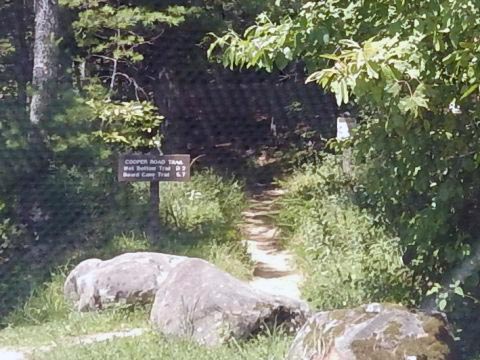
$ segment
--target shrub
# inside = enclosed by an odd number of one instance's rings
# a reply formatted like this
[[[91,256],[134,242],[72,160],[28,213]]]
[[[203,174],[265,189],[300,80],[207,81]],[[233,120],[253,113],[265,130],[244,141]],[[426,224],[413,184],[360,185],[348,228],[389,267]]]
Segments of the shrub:
[[[326,309],[351,306],[373,301],[401,301],[406,299],[408,292],[405,285],[411,275],[402,262],[402,251],[398,238],[390,234],[365,210],[354,204],[354,195],[351,190],[352,178],[344,176],[336,157],[326,156],[322,165],[316,168],[307,166],[297,170],[283,185],[288,192],[281,202],[279,222],[286,237],[287,244],[293,248],[306,277],[303,287],[303,294],[316,308]]]
[[[144,224],[137,224],[122,232],[112,235],[109,241],[100,244],[93,249],[84,249],[82,253],[76,256],[75,263],[85,258],[91,257],[110,258],[126,252],[145,251],[155,251],[202,258],[214,264],[240,278],[246,279],[251,276],[252,268],[246,249],[240,242],[240,235],[237,225],[241,218],[241,213],[246,204],[242,186],[239,182],[232,178],[225,179],[209,169],[193,175],[190,182],[182,183],[160,183],[160,216],[161,228],[160,241],[152,242],[145,234]],[[148,209],[148,183],[133,183],[128,188],[133,190],[135,200],[138,204],[142,204],[144,209]],[[140,219],[141,206],[127,206],[127,213],[138,212],[132,215],[132,219]],[[143,211],[143,218],[147,217]]]
[[[238,241],[234,242],[224,243],[211,242],[204,244],[191,247],[186,249],[184,255],[202,258],[214,264],[223,270],[230,273],[238,278],[246,280],[252,277],[253,271],[253,265],[248,254],[245,246]]]
[[[224,241],[236,236],[236,232],[232,230],[241,218],[241,211],[245,205],[245,200],[242,185],[233,178],[226,179],[216,174],[211,170],[204,170],[193,176],[190,182],[182,183],[162,183],[160,187],[160,211],[161,221],[167,226],[176,230],[204,235],[208,234],[214,238]]]
[[[242,184],[232,178],[223,178],[209,169],[201,172],[193,176],[191,181],[186,183],[166,183],[160,185],[160,213],[162,222],[172,230],[167,235],[171,252],[180,253],[188,256],[201,257],[238,277],[245,279],[251,276],[252,268],[245,247],[240,244],[240,235],[237,225],[241,220],[241,212],[246,204]]]
[[[22,230],[20,226],[14,225],[10,218],[6,218],[0,217],[0,264],[4,263],[10,260],[8,252],[5,253],[7,249],[14,247],[20,243],[21,241]]]

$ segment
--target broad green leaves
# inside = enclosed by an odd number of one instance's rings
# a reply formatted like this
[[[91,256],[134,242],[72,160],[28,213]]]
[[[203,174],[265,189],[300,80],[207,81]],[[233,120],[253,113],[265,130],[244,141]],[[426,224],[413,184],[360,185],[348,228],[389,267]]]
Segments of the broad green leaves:
[[[105,142],[109,143],[116,144],[123,148],[141,150],[160,148],[162,137],[160,131],[160,126],[163,121],[164,117],[159,115],[155,106],[148,102],[115,102],[108,100],[101,101],[91,100],[86,103],[93,109],[97,118],[101,120],[101,129],[97,133]]]
[[[351,95],[355,95],[358,101],[374,103],[377,108],[382,108],[386,104],[396,103],[400,114],[406,115],[410,114],[415,117],[419,116],[421,108],[428,110],[428,100],[425,93],[425,85],[417,80],[420,65],[411,54],[418,51],[413,41],[399,41],[398,37],[379,40],[369,39],[362,45],[350,40],[339,41],[342,47],[341,54],[322,55],[333,62],[333,66],[313,73],[307,78],[307,82],[316,82],[336,95],[338,105],[349,102]]]
[[[289,44],[292,40],[292,22],[286,21],[279,26],[275,26],[267,16],[261,16],[257,25],[247,28],[245,32],[245,39],[241,39],[239,35],[234,32],[229,33],[223,37],[216,37],[208,51],[208,56],[212,57],[213,53],[217,48],[223,50],[222,61],[223,65],[230,68],[237,67],[244,67],[249,68],[255,66],[262,67],[269,71],[273,70],[274,66],[282,69],[295,57]]]
[[[360,181],[365,204],[398,231],[405,246],[413,249],[409,264],[422,278],[419,293],[424,292],[450,270],[464,261],[473,241],[477,241],[478,232],[471,219],[480,216],[479,190],[480,182],[480,0],[399,1],[323,0],[306,2],[299,11],[283,11],[288,15],[276,21],[268,14],[261,14],[255,23],[242,35],[232,31],[214,39],[209,54],[231,67],[257,67],[269,70],[285,67],[289,60],[302,60],[309,74],[307,81],[315,82],[334,94],[339,105],[356,104],[363,124],[352,140],[357,159],[365,169]],[[467,292],[458,283],[452,291],[459,296]],[[447,298],[439,297],[441,309],[447,308]]]
[[[263,13],[258,16],[255,24],[246,29],[242,36],[233,30],[231,30],[222,36],[212,35],[214,39],[208,51],[209,58],[214,58],[227,67],[259,67],[271,72],[275,68],[282,69],[293,60],[301,58],[312,70],[320,64],[326,63],[320,57],[322,49],[326,47],[333,49],[335,44],[334,33],[331,27],[342,26],[342,17],[346,11],[332,5],[332,1],[323,2],[307,2],[298,12],[292,11],[283,11],[288,14],[278,22],[274,22],[268,14]]]
[[[241,35],[232,30],[220,37],[216,36],[207,54],[212,58],[216,54],[226,67],[259,67],[270,71],[274,68],[284,68],[288,62],[297,59],[303,60],[311,74],[309,80],[316,81],[335,93],[338,103],[345,103],[360,96],[367,96],[378,105],[409,117],[419,117],[423,111],[441,112],[455,99],[462,101],[478,91],[480,66],[478,56],[480,49],[477,39],[480,34],[480,7],[478,1],[459,0],[432,2],[399,2],[381,1],[375,2],[326,0],[318,2],[306,2],[298,13],[292,12],[280,21],[272,21],[267,13],[259,15],[256,22]],[[417,86],[424,84],[422,91],[416,91]]]

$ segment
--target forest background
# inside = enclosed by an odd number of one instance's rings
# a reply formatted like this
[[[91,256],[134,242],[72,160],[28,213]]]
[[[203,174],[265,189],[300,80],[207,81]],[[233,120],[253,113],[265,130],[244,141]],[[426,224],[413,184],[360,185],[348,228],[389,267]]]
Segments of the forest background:
[[[342,285],[363,289],[363,295],[351,301],[356,303],[372,299],[401,301],[413,307],[437,308],[449,312],[454,322],[464,323],[478,311],[480,243],[478,239],[479,175],[480,1],[442,0],[423,2],[389,1],[184,1],[79,1],[4,1],[0,7],[0,57],[1,105],[0,228],[2,272],[18,282],[15,273],[24,274],[25,264],[39,258],[39,268],[47,270],[41,260],[55,248],[55,255],[112,238],[112,232],[130,231],[133,224],[141,230],[146,207],[137,201],[146,190],[117,184],[113,170],[117,153],[129,150],[148,151],[162,145],[164,152],[188,151],[197,156],[209,151],[202,165],[244,175],[249,163],[242,154],[271,144],[271,123],[278,120],[280,129],[296,139],[301,163],[321,179],[298,196],[306,205],[313,196],[315,207],[325,195],[340,194],[339,207],[347,201],[369,214],[374,223],[392,235],[388,248],[396,249],[403,259],[401,264],[379,255],[363,266],[376,276],[368,278],[349,273]],[[323,139],[330,136],[336,111],[319,88],[334,94],[338,106],[357,118],[360,125],[350,141],[328,143],[327,152],[352,151],[355,164],[348,175],[327,174],[323,155],[310,144],[325,145]],[[222,112],[210,117],[199,111],[203,85],[223,84],[212,98],[203,100],[213,114],[218,103],[228,103],[232,109],[269,109],[244,113],[226,127],[222,122]],[[22,292],[17,285],[13,301],[10,281],[2,282],[2,289],[11,295],[2,299],[2,311],[8,312]],[[263,82],[249,98],[238,94],[229,84],[247,85],[251,82]],[[462,326],[464,338],[475,335],[474,329]],[[383,238],[373,232],[370,250]],[[27,295],[35,280],[21,282]],[[173,224],[179,225],[179,214],[168,212]],[[263,89],[275,87],[276,95],[270,99]],[[328,306],[337,307],[350,302],[344,298]],[[234,145],[226,150],[216,145],[233,141]],[[316,114],[318,100],[327,111]],[[308,123],[308,129],[299,130],[299,124]],[[304,87],[303,81],[318,83]]]

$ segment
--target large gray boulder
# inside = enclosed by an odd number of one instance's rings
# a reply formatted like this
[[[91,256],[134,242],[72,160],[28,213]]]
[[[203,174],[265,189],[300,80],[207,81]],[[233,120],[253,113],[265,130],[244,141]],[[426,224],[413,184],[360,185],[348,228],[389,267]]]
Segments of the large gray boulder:
[[[136,253],[127,253],[105,261],[98,259],[87,259],[74,268],[67,278],[64,285],[64,295],[74,306],[79,311],[85,311],[102,309],[113,304],[141,304],[152,303],[156,292],[159,286],[166,277],[169,271],[186,258],[178,256],[147,252],[140,252]]]
[[[309,319],[297,335],[290,349],[287,359],[292,360],[436,360],[457,359],[453,350],[453,341],[448,329],[447,322],[441,314],[431,315],[420,312],[414,313],[403,307],[397,305],[383,304],[369,304],[358,308],[317,313]]]
[[[254,335],[268,327],[284,325],[287,330],[294,331],[298,330],[306,320],[308,313],[307,305],[299,301],[283,297],[270,295],[259,291],[203,260],[197,259],[188,259],[171,270],[164,282],[160,285],[152,308],[150,320],[157,329],[165,335],[191,339],[203,345],[212,346],[227,342],[230,338],[241,339]]]

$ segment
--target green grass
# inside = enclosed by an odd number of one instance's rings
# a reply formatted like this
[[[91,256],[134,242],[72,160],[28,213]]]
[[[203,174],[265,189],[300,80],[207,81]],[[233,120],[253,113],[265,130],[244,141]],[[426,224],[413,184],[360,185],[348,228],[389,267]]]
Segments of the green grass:
[[[10,326],[0,331],[0,346],[11,347],[19,346],[24,347],[47,345],[59,341],[59,339],[90,334],[94,333],[107,332],[141,327],[142,328],[147,327],[148,312],[142,309],[117,309],[101,312],[103,313],[78,313],[72,312],[62,320],[56,320],[37,325]]]
[[[155,251],[203,258],[241,279],[248,279],[252,276],[253,265],[240,241],[240,235],[237,226],[241,219],[241,212],[246,204],[242,185],[233,179],[225,179],[208,170],[194,175],[190,183],[178,184],[162,184],[161,219],[162,231],[157,242],[145,237],[144,230],[140,227],[125,231],[125,227],[120,227],[122,232],[112,234],[108,241],[103,240],[108,234],[102,233],[103,225],[92,233],[102,237],[92,239],[81,248],[69,253],[52,272],[49,281],[37,283],[31,295],[0,321],[6,327],[0,331],[0,347],[29,349],[56,344],[56,348],[52,352],[35,354],[34,359],[157,359],[161,358],[196,359],[283,359],[290,338],[279,334],[272,334],[247,342],[211,349],[207,349],[186,341],[173,341],[165,339],[155,332],[149,331],[138,338],[122,339],[86,346],[71,346],[71,338],[91,334],[140,328],[150,329],[148,308],[113,308],[97,313],[80,313],[73,311],[63,296],[63,285],[68,272],[83,259],[94,257],[108,259],[126,252]],[[133,184],[139,203],[148,194],[148,190],[141,184]],[[24,275],[33,279],[35,274],[30,274],[26,266]],[[16,294],[13,287],[11,293]]]
[[[64,273],[58,273],[53,276],[51,281],[36,290],[23,306],[11,313],[4,321],[8,326],[0,332],[0,346],[23,346],[44,345],[63,337],[73,336],[131,328],[147,326],[148,308],[114,308],[98,313],[81,313],[72,311],[70,306],[63,297],[63,285],[65,278]]]
[[[54,346],[47,352],[37,351],[33,353],[32,359],[44,360],[67,359],[156,359],[226,359],[263,359],[268,360],[283,359],[292,340],[289,336],[274,331],[249,341],[235,342],[214,348],[206,348],[185,340],[167,339],[151,330],[148,320],[150,308],[114,308],[100,312],[80,313],[72,311],[63,298],[62,287],[65,274],[59,273],[54,275],[52,280],[36,291],[23,307],[12,313],[6,320],[11,324],[0,332],[0,347],[22,350],[29,350],[45,346]],[[72,337],[114,331],[128,330],[135,328],[147,329],[146,334],[133,338],[114,339],[106,342],[86,345],[72,345]]]
[[[323,310],[354,306],[373,301],[401,301],[407,298],[406,284],[409,274],[402,262],[399,239],[387,232],[368,212],[355,204],[350,179],[343,174],[336,158],[332,157],[325,157],[323,165],[301,167],[281,183],[288,193],[279,201],[280,211],[277,221],[285,237],[284,242],[296,255],[297,262],[305,275],[302,291],[304,297],[316,308]]]
[[[168,253],[177,255],[202,258],[214,264],[221,269],[230,273],[240,279],[247,280],[252,277],[253,269],[253,264],[250,259],[246,248],[240,241],[239,235],[236,229],[230,229],[234,234],[230,240],[226,241],[221,241],[214,239],[201,239],[194,243],[192,239],[182,242],[178,240],[174,233],[167,234],[168,237],[161,243],[152,244],[148,238],[143,234],[138,235],[133,232],[123,234],[116,236],[103,247],[97,250],[83,252],[74,256],[75,260],[71,260],[68,268],[77,263],[82,259],[94,257],[104,259],[108,259],[114,256],[128,252],[150,251]]]
[[[241,237],[237,225],[242,221],[241,213],[246,205],[246,201],[242,184],[232,178],[223,178],[209,169],[193,176],[191,182],[183,183],[162,183],[160,189],[161,196],[160,213],[163,230],[157,243],[152,243],[144,235],[133,232],[125,233],[115,237],[100,249],[89,255],[104,258],[130,251],[155,251],[202,258],[241,279],[249,279],[252,275],[253,267],[245,248],[240,241]],[[134,188],[140,200],[148,194],[145,184],[137,183]]]
[[[149,332],[141,336],[132,338],[115,339],[107,342],[94,344],[86,346],[70,346],[64,343],[48,353],[37,353],[32,358],[36,360],[89,360],[93,359],[104,360],[130,359],[155,360],[160,359],[203,360],[233,360],[237,359],[268,360],[277,360],[284,359],[290,343],[292,339],[283,335],[270,335],[257,338],[248,342],[240,342],[213,348],[207,348],[185,340],[168,340],[154,332]]]
[[[214,242],[207,245],[198,246],[186,249],[183,253],[183,255],[202,258],[214,264],[221,269],[242,280],[247,280],[252,278],[253,270],[253,264],[246,250],[246,247],[239,242],[227,244],[223,243],[216,243]]]

